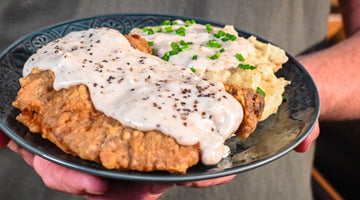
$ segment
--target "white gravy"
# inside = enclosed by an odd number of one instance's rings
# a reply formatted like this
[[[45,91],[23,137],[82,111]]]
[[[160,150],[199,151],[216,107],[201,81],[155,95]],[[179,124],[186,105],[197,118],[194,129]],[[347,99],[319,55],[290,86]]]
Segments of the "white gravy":
[[[157,130],[175,138],[178,143],[184,145],[193,145],[199,143],[203,163],[209,165],[218,163],[221,159],[225,150],[224,141],[238,129],[243,117],[243,112],[241,104],[225,91],[221,83],[210,82],[198,77],[188,68],[165,61],[157,57],[139,51],[133,48],[123,35],[118,31],[106,28],[99,28],[83,31],[73,32],[44,46],[31,56],[25,64],[23,71],[24,78],[35,68],[54,71],[55,79],[53,86],[56,91],[71,85],[83,84],[88,87],[94,107],[108,116],[115,118],[123,125],[144,131]]]
[[[256,52],[254,46],[246,39],[242,37],[239,37],[233,26],[225,26],[224,28],[216,27],[211,27],[212,30],[209,32],[205,25],[199,24],[190,24],[189,26],[185,26],[185,22],[181,20],[175,20],[176,24],[171,26],[173,32],[166,32],[165,29],[171,25],[159,26],[162,30],[157,32],[155,27],[147,27],[154,30],[154,34],[149,34],[149,32],[140,30],[134,31],[143,37],[148,41],[154,42],[152,48],[156,50],[155,56],[163,57],[165,53],[172,50],[171,43],[175,43],[179,44],[180,48],[184,46],[180,44],[181,40],[187,43],[191,42],[192,44],[187,45],[189,49],[170,56],[169,61],[186,67],[195,69],[198,76],[202,76],[205,71],[219,71],[231,68],[237,68],[240,62],[235,55],[240,53],[246,61],[248,54]],[[211,40],[215,40],[221,46],[217,47],[210,47],[206,44]],[[185,34],[183,37],[175,32],[180,28],[185,28]],[[226,34],[216,38],[214,35],[219,33],[219,31],[223,31]],[[227,33],[236,37],[236,40],[232,41],[226,35]],[[210,59],[208,58],[216,54],[216,51],[220,56],[216,59]],[[198,59],[193,59],[194,54]],[[227,41],[223,41],[223,39],[227,39]]]

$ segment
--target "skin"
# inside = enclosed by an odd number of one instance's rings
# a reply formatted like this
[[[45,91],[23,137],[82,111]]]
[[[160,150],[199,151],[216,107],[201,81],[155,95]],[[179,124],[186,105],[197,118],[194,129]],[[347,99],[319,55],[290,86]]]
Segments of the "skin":
[[[312,76],[318,87],[321,99],[321,103],[320,120],[325,120],[330,121],[360,119],[360,105],[352,102],[357,102],[356,100],[360,99],[360,93],[357,86],[360,85],[360,65],[360,38],[360,1],[354,0],[344,0],[340,2],[343,13],[346,32],[349,37],[344,41],[327,49],[308,55],[298,57],[298,60],[302,63]],[[47,187],[60,191],[74,194],[83,195],[88,199],[92,200],[131,199],[135,200],[140,199],[146,199],[151,200],[156,199],[165,191],[171,188],[175,184],[126,182],[120,181],[112,181],[85,173],[73,170],[57,165],[39,157],[27,151],[8,138],[4,133],[0,131],[0,148],[7,146],[12,150],[20,154],[29,165],[31,165],[42,178]],[[233,179],[235,175],[215,179],[184,183],[179,183],[178,185],[198,188],[227,183]],[[311,144],[319,135],[319,126],[317,122],[311,133],[299,146],[294,149],[298,152],[305,152],[310,148]]]

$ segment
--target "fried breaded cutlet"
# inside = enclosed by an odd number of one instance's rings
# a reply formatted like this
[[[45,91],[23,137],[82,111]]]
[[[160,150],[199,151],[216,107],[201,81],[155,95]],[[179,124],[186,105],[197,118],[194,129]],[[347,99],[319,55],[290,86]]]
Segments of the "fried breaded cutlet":
[[[70,88],[56,91],[52,88],[54,78],[54,74],[50,71],[42,71],[34,70],[29,76],[20,81],[22,87],[14,104],[18,108],[23,112],[16,119],[28,127],[31,132],[41,133],[43,138],[48,139],[65,152],[78,156],[83,159],[99,162],[105,167],[111,169],[127,169],[143,171],[166,170],[172,172],[185,172],[188,167],[196,164],[200,158],[198,145],[190,146],[181,146],[171,137],[165,135],[157,131],[142,132],[130,128],[124,127],[116,120],[106,116],[101,112],[97,111],[92,104],[89,93],[86,86],[82,85],[71,86]]]
[[[31,132],[38,133],[56,145],[65,152],[79,157],[83,159],[94,161],[102,164],[105,168],[123,170],[149,171],[162,170],[172,172],[185,172],[190,167],[198,163],[200,159],[199,145],[179,145],[173,138],[158,131],[141,131],[126,127],[116,120],[95,109],[90,97],[88,89],[85,85],[77,85],[57,91],[53,89],[54,73],[48,70],[44,71],[35,69],[25,78],[20,79],[21,88],[13,105],[22,111],[16,119],[28,127]],[[234,96],[242,105],[244,109],[244,119],[237,133],[242,138],[246,138],[254,130],[264,108],[264,99],[262,95],[254,94],[251,89],[240,88],[235,85],[226,85],[226,90]],[[149,49],[142,39],[135,36],[127,36],[133,47],[149,53]]]

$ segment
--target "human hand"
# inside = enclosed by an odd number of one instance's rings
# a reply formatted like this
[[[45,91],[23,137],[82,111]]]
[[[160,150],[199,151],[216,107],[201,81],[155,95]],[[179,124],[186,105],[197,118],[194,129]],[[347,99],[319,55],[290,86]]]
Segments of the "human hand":
[[[319,122],[317,121],[312,131],[311,132],[294,150],[298,152],[303,153],[308,151],[313,141],[315,141],[318,136],[320,132],[319,126]]]
[[[21,147],[13,141],[9,141],[8,147],[22,156],[27,163],[32,166],[42,179],[45,185],[50,188],[55,190],[78,195],[84,195],[87,199],[92,200],[127,199],[147,199],[151,200],[156,199],[165,191],[171,188],[175,184],[169,183],[132,182],[110,180],[81,172],[64,167],[51,162],[31,153]],[[176,185],[195,187],[206,187],[226,183],[233,179],[235,175],[231,176],[214,179],[199,181],[195,182],[179,183]],[[9,140],[4,133],[0,132],[0,141],[6,144]]]
[[[86,195],[87,200],[100,200],[121,199],[139,199],[154,200],[161,196],[162,193],[171,188],[175,184],[169,183],[157,183],[135,182],[114,181],[109,183],[108,190],[104,194],[98,195]],[[223,184],[232,180],[236,175],[232,175],[230,176],[224,177],[206,180],[191,182],[180,183],[176,183],[176,185],[183,186],[194,187],[198,188],[207,187],[215,185]]]
[[[0,128],[0,148],[2,148],[6,146],[10,140],[5,134],[5,132],[4,134]]]

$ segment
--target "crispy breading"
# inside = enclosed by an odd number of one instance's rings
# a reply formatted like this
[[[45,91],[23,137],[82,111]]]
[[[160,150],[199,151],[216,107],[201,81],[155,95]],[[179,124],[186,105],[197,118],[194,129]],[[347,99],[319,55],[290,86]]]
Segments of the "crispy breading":
[[[173,138],[158,131],[149,131],[145,132],[126,127],[116,120],[95,109],[91,101],[89,91],[85,85],[77,85],[57,91],[53,89],[54,73],[50,71],[40,71],[35,69],[25,78],[20,79],[21,88],[13,105],[22,111],[16,119],[23,123],[32,132],[41,134],[43,138],[48,139],[65,152],[79,157],[83,159],[94,161],[102,164],[105,168],[123,170],[150,171],[160,170],[184,173],[190,167],[198,163],[200,159],[200,150],[198,145],[179,145]],[[253,93],[251,89],[242,88],[235,85],[225,84],[225,89],[241,103],[244,109],[244,119],[237,133],[239,137],[246,138],[254,131],[259,120],[264,106],[264,98],[260,95]],[[136,36],[126,36],[133,47],[140,49],[145,52],[152,53],[145,39]]]
[[[132,34],[134,35],[124,35],[133,47],[143,52],[150,54],[152,53],[152,51],[146,40],[140,36],[136,34]]]
[[[198,163],[200,156],[198,145],[188,146],[179,145],[173,138],[165,135],[158,131],[143,132],[122,126],[117,120],[106,116],[101,112],[97,111],[92,104],[89,93],[86,86],[82,85],[72,86],[66,89],[55,91],[52,87],[54,76],[53,72],[49,71],[42,71],[34,70],[30,75],[25,78],[20,80],[22,87],[16,100],[13,105],[23,111],[16,119],[21,122],[33,132],[41,133],[43,138],[48,139],[55,144],[65,152],[78,156],[84,159],[99,162],[105,167],[109,169],[125,169],[143,171],[166,170],[172,172],[185,172],[187,168]]]
[[[239,128],[236,133],[238,137],[243,138],[243,139],[248,137],[251,133],[253,133],[256,128],[257,124],[261,118],[264,108],[265,105],[264,96],[260,94],[254,93],[252,89],[248,88],[244,88],[233,84],[227,83],[225,83],[225,88],[228,93],[229,93],[239,101],[243,107],[244,113],[244,117],[242,122]]]

